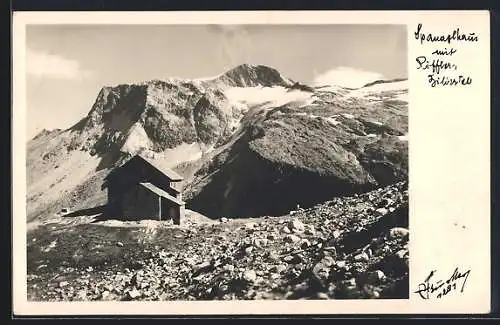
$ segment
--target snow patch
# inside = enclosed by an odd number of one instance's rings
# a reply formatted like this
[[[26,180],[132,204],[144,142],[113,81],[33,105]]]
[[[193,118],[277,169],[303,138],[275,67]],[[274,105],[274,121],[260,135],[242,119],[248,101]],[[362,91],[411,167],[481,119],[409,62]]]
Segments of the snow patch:
[[[158,163],[167,168],[171,168],[180,163],[183,162],[196,160],[202,157],[203,150],[206,149],[196,142],[191,143],[184,143],[180,145],[170,149],[166,149],[160,153],[154,153],[154,158]]]
[[[328,85],[324,86],[316,87],[316,90],[319,92],[330,92],[336,94],[342,95],[347,94],[350,90],[349,88],[341,87],[343,86],[333,85]]]
[[[348,93],[347,97],[363,98],[369,100],[381,100],[385,97],[389,96],[402,101],[408,101],[408,96],[407,96],[409,85],[408,80],[403,81],[383,83],[377,84],[371,86],[355,89]]]
[[[225,95],[230,103],[238,107],[244,106],[249,107],[260,105],[263,108],[275,107],[284,105],[293,102],[299,105],[306,105],[313,100],[312,95],[310,92],[296,90],[294,91],[290,91],[286,88],[281,86],[269,87],[260,87],[232,87],[225,90]]]
[[[128,153],[135,154],[139,152],[145,148],[148,148],[152,146],[152,144],[143,127],[139,123],[135,123],[132,127],[126,140],[121,150]]]

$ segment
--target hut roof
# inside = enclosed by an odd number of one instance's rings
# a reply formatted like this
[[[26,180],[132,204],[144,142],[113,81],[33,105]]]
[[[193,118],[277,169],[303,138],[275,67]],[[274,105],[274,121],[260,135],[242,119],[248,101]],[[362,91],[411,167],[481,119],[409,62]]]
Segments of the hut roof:
[[[182,181],[183,177],[178,174],[174,171],[162,165],[156,161],[153,160],[145,157],[141,155],[137,155],[132,158],[133,159],[137,157],[143,160],[159,171],[166,175],[170,180],[175,181]]]
[[[150,183],[140,183],[140,185],[151,191],[156,194],[169,200],[179,205],[183,205],[186,203],[185,202],[174,197],[169,194],[161,189]]]

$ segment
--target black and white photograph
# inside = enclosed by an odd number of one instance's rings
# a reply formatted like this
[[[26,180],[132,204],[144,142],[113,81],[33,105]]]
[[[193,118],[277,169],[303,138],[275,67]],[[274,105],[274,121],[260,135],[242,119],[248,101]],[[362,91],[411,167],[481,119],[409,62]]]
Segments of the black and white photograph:
[[[407,25],[380,24],[332,24],[150,25],[35,24],[26,26],[26,211],[27,301],[126,301],[408,299],[409,295],[408,95]]]

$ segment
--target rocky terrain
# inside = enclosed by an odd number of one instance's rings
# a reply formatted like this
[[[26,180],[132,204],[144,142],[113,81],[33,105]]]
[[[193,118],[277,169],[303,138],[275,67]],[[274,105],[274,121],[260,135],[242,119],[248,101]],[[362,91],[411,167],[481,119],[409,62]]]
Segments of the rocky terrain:
[[[211,79],[203,80],[166,79],[103,87],[87,115],[68,129],[44,130],[27,143],[27,212],[28,296],[30,300],[54,301],[91,300],[312,299],[403,298],[408,297],[408,122],[407,81],[403,79],[375,81],[356,89],[330,85],[314,87],[287,78],[271,67],[244,64]],[[127,222],[104,219],[99,212],[106,203],[106,191],[103,180],[110,171],[138,153],[185,176],[181,187],[188,211],[182,226],[156,221]]]
[[[244,64],[209,80],[166,79],[103,87],[86,117],[68,129],[44,130],[27,144],[27,207],[28,221],[37,223],[50,218],[64,207],[73,210],[89,209],[106,203],[106,190],[102,186],[104,177],[114,168],[135,154],[140,153],[175,170],[185,177],[183,191],[188,207],[213,219],[223,217],[235,218],[285,214],[296,206],[310,207],[336,196],[366,192],[407,178],[408,162],[407,134],[408,126],[407,80],[378,80],[356,90],[332,85],[313,87],[287,78],[271,67]]]
[[[184,226],[175,226],[153,221],[150,225],[113,225],[100,222],[79,222],[74,219],[67,222],[45,222],[28,233],[28,300],[59,301],[116,300],[159,300],[308,299],[408,298],[408,190],[406,182],[399,182],[365,193],[331,199],[307,209],[298,208],[283,216],[267,216],[250,219],[229,219],[224,217],[217,221],[203,220],[199,216],[188,220]]]

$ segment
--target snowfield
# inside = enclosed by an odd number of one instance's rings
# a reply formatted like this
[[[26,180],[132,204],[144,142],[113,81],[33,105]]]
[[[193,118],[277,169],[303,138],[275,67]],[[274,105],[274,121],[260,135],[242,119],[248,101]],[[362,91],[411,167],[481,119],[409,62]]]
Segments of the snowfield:
[[[262,108],[267,108],[281,106],[293,102],[304,106],[309,104],[315,99],[312,93],[298,90],[289,91],[287,88],[279,86],[273,87],[232,87],[225,90],[225,95],[231,104],[240,107],[243,105],[249,108],[258,105]]]

